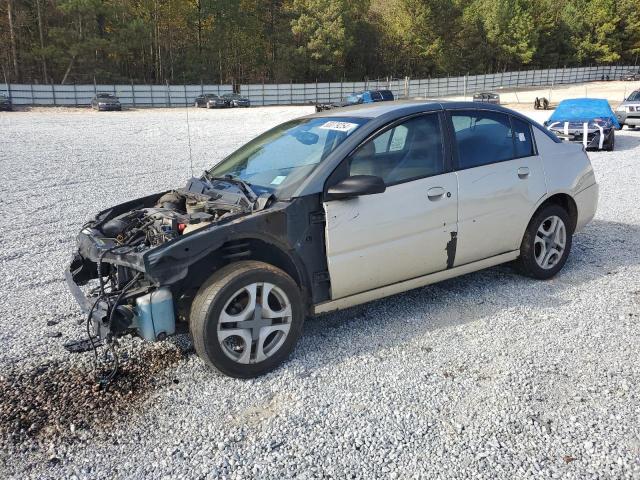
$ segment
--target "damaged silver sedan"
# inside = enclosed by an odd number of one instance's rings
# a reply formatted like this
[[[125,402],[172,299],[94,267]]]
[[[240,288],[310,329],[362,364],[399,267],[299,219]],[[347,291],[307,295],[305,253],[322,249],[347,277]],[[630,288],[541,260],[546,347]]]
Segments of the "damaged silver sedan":
[[[522,272],[539,279],[551,278],[563,268],[571,249],[572,236],[595,216],[599,190],[589,159],[579,145],[561,143],[551,132],[517,113],[492,104],[412,102],[350,107],[290,121],[262,134],[180,189],[162,192],[107,209],[85,224],[78,236],[77,251],[67,272],[68,285],[86,314],[91,336],[111,343],[121,335],[134,334],[153,342],[182,331],[191,333],[197,354],[212,368],[232,377],[250,378],[274,369],[289,355],[301,333],[305,317],[337,310],[517,259]]]

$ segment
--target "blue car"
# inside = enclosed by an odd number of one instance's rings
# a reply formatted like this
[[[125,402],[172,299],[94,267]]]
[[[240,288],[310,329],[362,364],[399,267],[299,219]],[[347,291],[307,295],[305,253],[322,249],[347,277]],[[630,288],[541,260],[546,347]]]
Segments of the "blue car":
[[[316,113],[334,108],[360,104],[364,104],[385,101],[394,101],[394,96],[391,90],[367,90],[347,95],[342,102],[325,104],[316,104]]]
[[[560,103],[545,125],[551,131],[559,138],[564,141],[582,143],[585,149],[613,151],[615,146],[615,130],[621,128],[617,118],[606,99],[579,98],[564,100]]]

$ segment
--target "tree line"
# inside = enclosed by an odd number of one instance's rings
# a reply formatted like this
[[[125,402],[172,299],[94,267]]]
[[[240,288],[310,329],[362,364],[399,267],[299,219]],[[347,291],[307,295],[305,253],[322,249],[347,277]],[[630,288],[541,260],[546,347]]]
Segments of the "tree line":
[[[255,83],[356,80],[394,76],[428,77],[441,75],[472,74],[531,68],[546,68],[624,62],[636,65],[640,51],[640,0],[206,0],[0,0],[0,65],[6,82],[60,83],[85,82],[112,83]]]

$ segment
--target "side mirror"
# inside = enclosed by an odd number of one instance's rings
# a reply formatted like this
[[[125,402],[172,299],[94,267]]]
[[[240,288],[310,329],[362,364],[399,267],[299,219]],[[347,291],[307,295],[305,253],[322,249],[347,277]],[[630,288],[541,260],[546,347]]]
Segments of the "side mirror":
[[[376,176],[366,175],[355,175],[347,178],[329,188],[325,197],[326,200],[337,200],[357,197],[360,196],[382,193],[386,190],[386,186],[382,178]]]

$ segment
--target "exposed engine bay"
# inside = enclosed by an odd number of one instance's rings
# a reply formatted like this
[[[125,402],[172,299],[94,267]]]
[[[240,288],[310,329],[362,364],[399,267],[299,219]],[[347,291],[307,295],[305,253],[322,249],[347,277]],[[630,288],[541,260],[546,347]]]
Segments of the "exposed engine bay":
[[[132,210],[109,220],[99,227],[106,238],[113,239],[117,245],[135,247],[138,251],[157,246],[227,218],[245,214],[265,206],[268,198],[263,199],[256,197],[252,192],[248,195],[234,184],[222,181],[208,182],[193,178],[185,188],[168,192],[161,197],[153,207]]]
[[[133,333],[148,341],[161,340],[177,332],[181,320],[186,319],[181,309],[188,307],[190,299],[188,295],[148,275],[145,258],[157,248],[196,231],[226,220],[231,220],[267,208],[274,199],[269,192],[258,196],[247,183],[231,178],[209,178],[206,173],[200,178],[192,178],[185,187],[135,201],[102,212],[93,220],[86,224],[78,237],[78,251],[71,264],[67,277],[72,293],[87,315],[87,329],[90,347],[95,350],[98,341],[105,341],[111,355],[116,361],[107,377],[111,378],[117,368],[117,359],[114,348],[115,338],[127,333]],[[83,285],[87,286],[87,292],[80,291]]]

